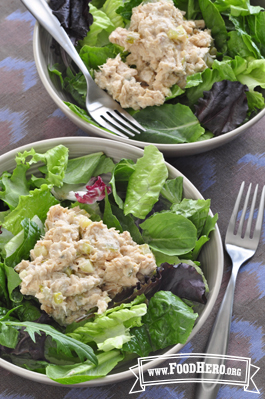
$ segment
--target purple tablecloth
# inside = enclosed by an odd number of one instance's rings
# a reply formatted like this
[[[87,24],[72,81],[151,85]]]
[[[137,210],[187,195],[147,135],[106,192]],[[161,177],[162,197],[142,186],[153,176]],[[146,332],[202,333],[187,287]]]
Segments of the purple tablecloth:
[[[49,97],[38,76],[33,58],[32,41],[35,21],[18,0],[8,0],[0,4],[0,153],[4,153],[21,145],[53,137],[82,136],[87,135],[67,119]],[[199,155],[182,158],[171,158],[167,160],[183,173],[195,185],[205,198],[211,198],[211,206],[213,213],[219,212],[219,220],[218,224],[223,239],[239,186],[242,181],[265,184],[265,121],[263,117],[256,125],[234,141],[216,150]],[[252,364],[260,368],[255,377],[255,383],[260,391],[259,398],[264,397],[265,385],[265,341],[264,337],[265,321],[265,235],[263,231],[260,245],[256,254],[240,271],[237,282],[228,355],[251,358]],[[194,399],[195,383],[179,383],[150,386],[142,393],[129,394],[134,379],[112,385],[89,388],[77,388],[57,387],[35,383],[0,368],[0,398],[47,399],[53,398],[62,399],[98,399],[125,398],[158,399],[167,398]],[[225,255],[225,268],[221,290],[213,311],[202,329],[183,349],[183,353],[202,353],[208,337],[230,275],[231,263],[227,255]],[[220,387],[217,399],[248,399],[255,398],[255,393],[247,392],[240,386],[225,384]]]

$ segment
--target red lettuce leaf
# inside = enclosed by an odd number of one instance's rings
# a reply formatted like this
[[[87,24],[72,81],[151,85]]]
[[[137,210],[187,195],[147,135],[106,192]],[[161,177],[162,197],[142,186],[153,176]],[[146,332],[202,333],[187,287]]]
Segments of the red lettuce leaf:
[[[206,288],[202,276],[196,269],[194,266],[183,263],[181,263],[174,265],[168,263],[164,263],[159,267],[164,270],[162,270],[162,280],[160,290],[169,291],[178,296],[185,299],[201,303],[206,304],[207,301],[205,293]]]
[[[161,270],[162,269],[158,268],[155,275],[151,277],[145,277],[144,282],[138,282],[136,286],[132,287],[125,287],[121,292],[116,295],[110,303],[109,307],[119,306],[121,303],[127,303],[132,301],[137,295],[145,294],[146,298],[149,299],[160,289],[162,277]]]
[[[231,131],[243,123],[246,117],[248,109],[248,105],[246,91],[248,91],[248,87],[237,81],[231,82],[233,81],[224,80],[219,82],[214,83],[211,90],[203,92],[204,97],[199,99],[197,105],[195,105],[195,115],[203,126],[204,127],[209,130],[216,136]]]
[[[100,176],[96,177],[92,177],[89,182],[86,186],[87,192],[83,195],[78,194],[80,193],[75,193],[75,196],[78,202],[86,204],[92,204],[105,198],[105,187],[108,195],[111,191],[111,187],[105,184]]]
[[[60,22],[62,26],[66,31],[74,44],[79,40],[83,39],[87,34],[93,21],[93,17],[89,10],[89,2],[92,0],[51,0],[49,4],[51,9],[53,10],[53,14],[57,17]]]
[[[36,360],[46,360],[44,355],[45,351],[45,342],[47,337],[45,333],[41,332],[41,334],[35,334],[35,343],[32,339],[27,331],[22,327],[19,333],[18,342],[15,348],[10,348],[0,345],[0,351],[1,355],[27,356],[28,358]],[[34,322],[39,323],[45,323],[51,325],[53,324],[53,320],[45,313],[42,313],[40,317]]]
[[[205,304],[207,301],[205,293],[206,289],[202,276],[196,269],[194,266],[183,263],[173,265],[165,262],[157,269],[156,274],[151,277],[145,277],[145,282],[138,282],[136,287],[124,288],[123,291],[115,296],[109,306],[109,307],[116,306],[124,302],[130,302],[138,295],[145,294],[146,298],[149,299],[158,291],[170,291],[177,296],[181,298]]]

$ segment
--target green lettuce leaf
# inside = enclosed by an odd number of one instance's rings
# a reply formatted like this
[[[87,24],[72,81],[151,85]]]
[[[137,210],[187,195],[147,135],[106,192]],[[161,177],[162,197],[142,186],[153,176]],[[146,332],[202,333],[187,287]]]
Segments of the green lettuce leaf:
[[[248,16],[247,21],[248,29],[253,41],[255,42],[264,58],[265,56],[265,12],[260,12],[257,14]]]
[[[197,238],[197,230],[193,223],[184,216],[175,214],[174,212],[165,212],[161,213],[156,213],[139,225],[143,230],[143,236],[144,240],[151,248],[155,250],[171,256],[184,254],[190,252],[195,246]]]
[[[103,223],[106,224],[109,229],[114,227],[114,228],[122,233],[123,231],[123,230],[119,221],[117,217],[112,213],[112,209],[110,204],[106,188],[105,190],[105,205],[103,217]]]
[[[101,9],[109,18],[115,28],[120,27],[124,27],[123,19],[120,14],[119,15],[116,11],[119,7],[123,5],[123,0],[106,0]]]
[[[143,324],[141,327],[133,328],[130,332],[132,336],[130,341],[124,345],[122,349],[127,352],[136,353],[140,356],[147,356],[151,351],[155,351],[179,343],[184,344],[187,340],[191,332],[198,314],[193,312],[192,308],[187,305],[178,297],[168,291],[160,291],[155,293],[153,297],[150,300],[147,313],[143,318]]]
[[[210,200],[205,200],[201,199],[197,200],[189,199],[184,198],[179,204],[174,204],[170,209],[178,215],[182,215],[188,219],[194,224],[197,229],[197,237],[199,238],[206,221],[210,208]]]
[[[166,262],[170,264],[177,264],[181,263],[181,262],[178,256],[176,256],[172,255],[172,256],[164,254],[164,253],[153,250],[152,251],[155,257],[157,266],[160,266],[161,264]]]
[[[27,195],[29,192],[30,184],[26,178],[26,173],[30,166],[26,164],[20,164],[13,170],[12,174],[5,172],[2,174],[1,179],[3,189],[0,192],[0,198],[7,204],[10,209],[14,209],[17,205],[21,195]]]
[[[63,180],[64,183],[71,184],[87,184],[92,176],[98,165],[103,154],[102,152],[95,153],[80,157],[69,160],[67,166]]]
[[[192,142],[197,141],[204,132],[205,131],[189,107],[179,103],[175,104],[164,104],[160,106],[148,107],[137,112],[133,117],[147,130],[133,138],[139,141],[144,141],[158,143],[172,144]],[[204,89],[203,87],[198,97],[195,102],[197,101]]]
[[[114,58],[123,50],[120,46],[110,43],[109,44],[105,46],[100,48],[98,47],[85,45],[81,48],[80,53],[79,53],[86,66],[88,70],[93,69],[98,69],[98,67],[102,65],[106,62],[108,58]]]
[[[247,61],[244,59],[236,55],[235,59],[226,59],[222,61],[215,60],[212,66],[212,69],[218,71],[219,74],[222,80],[236,81],[237,79],[237,75],[241,73],[246,70],[247,65]]]
[[[216,8],[221,12],[225,12],[230,14],[233,16],[245,16],[251,14],[256,14],[263,10],[263,8],[259,6],[254,6],[250,5],[250,1],[248,0],[216,0],[214,4],[215,4]]]
[[[234,31],[229,32],[228,50],[228,54],[233,58],[237,55],[241,57],[246,59],[257,58],[257,54],[254,48],[253,48],[251,39],[249,35],[240,33],[241,32]]]
[[[19,332],[16,328],[12,327],[0,322],[0,345],[2,345],[8,348],[15,348],[16,345],[18,341]]]
[[[66,70],[66,69],[65,65],[58,63],[56,63],[52,65],[48,65],[48,69],[49,75],[52,80],[52,81],[57,82],[57,77],[59,77],[61,88],[64,89],[64,74]]]
[[[27,299],[23,299],[19,304],[12,314],[13,314],[21,321],[32,321],[32,322],[40,318],[41,314],[41,313],[35,302]]]
[[[78,363],[73,365],[55,365],[51,364],[47,366],[46,371],[46,375],[51,379],[62,384],[75,384],[84,382],[93,379],[103,377],[109,373],[124,357],[119,350],[112,350],[110,351],[101,353],[97,355],[98,365],[96,366],[88,360],[82,363]]]
[[[8,355],[8,360],[14,364],[15,364],[20,367],[43,374],[45,374],[46,367],[49,363],[45,361],[39,360],[35,360],[27,358],[26,354],[23,358],[23,356]]]
[[[40,189],[36,189],[29,192],[29,195],[20,197],[18,205],[15,209],[6,216],[3,225],[3,227],[10,231],[15,235],[19,233],[23,228],[21,222],[26,218],[32,219],[36,214],[43,223],[46,218],[49,208],[54,205],[58,204],[58,202],[52,195],[48,186],[43,184]]]
[[[37,241],[41,235],[41,231],[38,225],[34,221],[29,219],[30,218],[26,218],[21,221],[22,230],[15,236],[8,243],[5,248],[6,253],[5,264],[8,266],[13,267],[17,265],[22,259],[29,259],[30,251],[34,246]]]
[[[81,47],[85,45],[101,47],[109,43],[108,37],[115,28],[114,24],[112,22],[105,12],[96,8],[92,3],[89,7],[90,8],[90,12],[93,16],[93,23],[90,27],[90,29],[86,36],[83,40],[79,41]]]
[[[115,165],[112,159],[106,156],[107,155],[102,155],[100,159],[98,164],[95,169],[92,176],[96,176],[95,177],[99,176],[103,174],[112,173],[113,169],[114,169]]]
[[[199,85],[191,87],[186,90],[186,94],[188,101],[189,106],[192,107],[199,99],[199,98],[203,97],[203,92],[211,90],[212,87],[214,83],[223,80],[223,77],[222,77],[217,69],[213,69],[207,68],[201,73],[201,77],[202,81]]]
[[[256,109],[263,109],[265,106],[265,101],[263,96],[262,93],[254,91],[248,91],[250,92],[246,92],[248,103],[250,113],[251,112]]]
[[[134,218],[130,215],[124,215],[123,211],[118,207],[114,205],[112,205],[112,211],[113,215],[115,215],[121,226],[123,231],[128,231],[131,235],[133,240],[138,244],[144,244],[144,241],[140,232],[135,223],[135,222]]]
[[[124,21],[126,22],[130,20],[132,15],[132,9],[135,7],[139,6],[142,2],[142,0],[131,0],[129,1],[125,1],[124,4],[117,8],[116,13],[121,15]]]
[[[249,111],[252,112],[255,108],[260,109],[264,108],[264,98],[260,92],[253,91],[260,86],[264,88],[264,82],[262,78],[265,69],[265,60],[252,60],[248,61],[237,55],[234,59],[227,57],[222,61],[215,60],[212,66],[213,70],[218,71],[219,76],[224,80],[226,79],[232,81],[240,81],[240,83],[245,84],[249,87],[249,91],[246,93],[248,101]]]
[[[25,151],[22,153],[18,153],[16,159],[17,165],[25,165],[30,166],[35,163],[39,162],[43,162],[47,168],[47,172],[45,178],[41,180],[45,184],[49,184],[61,187],[68,160],[68,148],[62,145],[58,145],[50,149],[44,154],[36,153],[33,148],[29,151]],[[31,158],[28,160],[29,156]]]
[[[150,145],[145,148],[143,157],[139,158],[136,163],[134,172],[130,176],[124,204],[124,214],[126,215],[130,213],[143,220],[153,207],[153,206],[158,200],[160,192],[168,176],[168,172],[163,156],[154,145]]]
[[[119,208],[123,209],[124,206],[123,201],[119,195],[118,196],[118,191],[126,192],[130,176],[131,176],[135,169],[135,163],[131,160],[125,159],[121,159],[115,166],[112,175],[111,179],[109,183],[111,185],[112,189],[112,193],[115,200],[115,201],[119,207]]]
[[[210,0],[199,0],[199,3],[203,18],[208,29],[211,29],[211,34],[215,41],[215,46],[220,52],[225,53],[227,46],[228,34],[226,28],[225,23],[220,13],[216,7],[214,2],[213,4]]]
[[[246,84],[249,88],[249,89],[253,91],[256,87],[261,86],[259,87],[265,88],[265,82],[264,78],[265,70],[265,59],[257,59],[259,60],[254,60],[249,62],[247,67],[245,71],[237,76],[238,80],[243,84]]]
[[[177,84],[173,86],[170,89],[171,93],[170,95],[166,97],[165,101],[167,101],[175,98],[179,96],[185,92],[185,90],[181,89]]]
[[[86,103],[87,85],[86,80],[82,72],[77,72],[79,73],[75,74],[69,69],[71,68],[67,68],[67,74],[64,79],[64,90],[71,94],[72,97],[79,106],[85,109],[86,109]]]
[[[109,351],[115,348],[121,349],[124,343],[129,341],[131,338],[129,331],[130,327],[140,326],[142,316],[147,312],[146,304],[142,303],[145,299],[144,295],[140,295],[135,300],[130,303],[124,303],[116,307],[109,309],[100,315],[96,315],[94,320],[89,322],[69,333],[68,335],[79,341],[86,343],[91,342],[96,342],[99,350]]]
[[[213,217],[209,215],[207,217],[201,233],[200,237],[196,243],[194,248],[191,253],[184,256],[183,258],[188,255],[193,261],[196,261],[204,244],[209,241],[210,237],[209,236],[211,232],[215,229],[215,225],[217,222],[218,218],[218,214],[215,214]]]
[[[179,176],[174,179],[170,179],[166,181],[161,191],[161,195],[171,202],[172,204],[176,204],[180,202],[182,200],[183,196],[183,176]]]
[[[192,75],[187,76],[186,80],[186,84],[185,89],[187,89],[194,86],[198,86],[199,84],[203,82],[202,77],[202,72],[198,72]]]
[[[201,11],[199,5],[199,1],[197,0],[174,0],[174,5],[181,10],[186,12],[185,17],[188,19],[201,19],[200,14],[201,16]]]
[[[249,109],[252,110],[256,107],[260,109],[263,108],[264,100],[261,95],[253,91],[258,87],[265,88],[263,77],[265,69],[265,59],[253,60],[254,59],[246,60],[240,56],[236,55],[234,59],[227,57],[222,61],[215,60],[212,66],[212,69],[207,69],[200,74],[202,82],[195,86],[191,87],[186,90],[186,94],[188,99],[189,105],[192,106],[197,102],[199,98],[203,97],[203,92],[211,89],[214,83],[224,80],[237,81],[248,86],[249,90],[248,94],[247,94]]]
[[[251,59],[253,58],[258,59],[263,58],[258,47],[255,42],[249,34],[248,29],[246,25],[244,17],[237,18],[230,16],[230,19],[234,25],[236,30],[229,33],[230,39],[228,42],[228,54],[232,57],[239,55],[244,58]]]
[[[7,306],[9,305],[9,297],[7,285],[7,278],[6,276],[4,263],[1,263],[0,261],[0,294],[1,302],[2,306],[3,304]],[[3,310],[1,306],[0,308],[0,317],[6,313],[7,312],[3,313]]]
[[[8,243],[13,237],[13,234],[7,230],[2,227],[1,226],[0,243],[0,257],[4,258],[6,256],[5,251],[5,247]]]
[[[67,354],[68,356],[72,356],[72,349],[78,355],[80,360],[84,362],[85,358],[97,366],[98,360],[90,346],[86,345],[81,342],[74,339],[56,330],[56,329],[49,325],[31,322],[29,321],[22,322],[12,321],[6,321],[3,316],[0,320],[0,326],[2,334],[0,334],[0,342],[1,344],[8,334],[12,334],[14,329],[16,329],[17,333],[13,339],[10,347],[14,349],[17,343],[18,333],[18,328],[23,328],[27,331],[34,343],[35,341],[35,334],[39,334],[43,332],[47,335],[51,336],[54,341],[56,342],[58,351]]]
[[[211,70],[209,67],[202,72],[197,73],[187,78],[186,93],[190,107],[197,102],[200,97],[203,97],[203,92],[211,89],[214,83],[224,80],[236,81],[238,75],[245,71],[247,67],[247,61],[239,56],[235,56],[234,60],[230,57],[226,57],[221,61],[215,60],[213,64]]]

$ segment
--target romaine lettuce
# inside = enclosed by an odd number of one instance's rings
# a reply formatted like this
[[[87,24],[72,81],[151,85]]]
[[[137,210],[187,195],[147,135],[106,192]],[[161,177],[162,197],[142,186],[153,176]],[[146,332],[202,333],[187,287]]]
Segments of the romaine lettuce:
[[[29,192],[29,195],[20,197],[19,200],[18,206],[7,215],[2,226],[15,235],[19,233],[23,228],[21,223],[26,217],[32,219],[36,214],[43,223],[46,218],[49,208],[53,205],[58,204],[58,202],[51,193],[49,187],[45,184],[43,184],[40,189],[36,189]]]
[[[58,145],[44,153],[36,153],[34,149],[32,149],[29,151],[24,151],[24,153],[19,153],[16,158],[17,166],[24,165],[30,166],[38,162],[43,162],[46,166],[46,175],[42,182],[49,185],[55,185],[59,187],[62,185],[63,180],[68,161],[68,149],[62,145]]]
[[[7,172],[3,173],[1,179],[3,190],[0,191],[0,198],[7,204],[10,209],[14,209],[17,205],[21,195],[27,195],[29,192],[30,183],[26,180],[26,173],[29,168],[29,165],[25,165],[19,164],[14,170],[12,174]]]
[[[250,1],[248,0],[216,0],[214,4],[219,11],[229,13],[233,16],[243,16],[251,14],[256,14],[263,10],[263,8],[258,6],[254,6],[250,5]]]
[[[140,356],[146,356],[151,352],[178,343],[185,343],[193,327],[198,314],[193,312],[193,310],[180,299],[169,291],[158,291],[151,299],[148,308],[147,314],[142,319],[143,325],[140,327],[133,328],[130,332],[132,336],[130,341],[125,344],[122,349],[126,352],[136,353]]]
[[[143,157],[137,160],[134,171],[129,178],[125,201],[124,202],[124,214],[128,215],[129,213],[143,220],[153,207],[153,206],[158,200],[160,192],[168,176],[168,171],[164,161],[163,155],[158,150],[155,146],[151,145],[146,147],[145,148]]]
[[[145,302],[144,304],[145,299],[144,295],[135,298],[135,300],[130,303],[124,303],[116,307],[107,310],[101,315],[96,315],[93,321],[89,321],[81,327],[77,327],[73,332],[68,333],[69,336],[77,340],[85,343],[96,342],[98,349],[106,352],[115,348],[117,349],[121,349],[124,343],[129,341],[131,337],[128,330],[133,327],[142,325],[141,319],[144,314],[145,316],[147,309]]]
[[[104,11],[98,9],[90,3],[90,12],[93,16],[93,23],[90,28],[89,32],[88,32],[86,37],[81,41],[79,43],[81,47],[85,45],[101,47],[109,43],[108,37],[111,32],[116,28],[108,16]]]

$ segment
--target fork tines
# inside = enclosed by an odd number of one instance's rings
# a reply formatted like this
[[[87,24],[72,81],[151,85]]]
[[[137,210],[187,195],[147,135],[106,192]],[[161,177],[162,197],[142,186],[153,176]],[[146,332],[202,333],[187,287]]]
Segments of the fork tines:
[[[235,234],[240,237],[259,238],[260,236],[262,226],[264,210],[265,190],[265,186],[263,186],[258,210],[258,214],[256,220],[253,236],[251,237],[252,225],[257,197],[258,191],[258,183],[256,186],[254,192],[252,201],[250,207],[247,224],[245,232],[243,231],[243,227],[246,216],[249,201],[252,187],[252,183],[250,183],[247,192],[243,207],[240,218],[239,224],[236,233],[236,223],[239,210],[240,203],[242,198],[245,182],[242,182],[235,204],[231,217],[228,228],[228,232]]]
[[[122,137],[126,137],[130,136],[133,137],[137,134],[139,134],[147,130],[141,126],[129,113],[123,110],[122,114],[118,109],[111,109],[103,107],[95,112],[91,112],[91,116],[100,124],[107,129],[111,130],[113,132]]]

